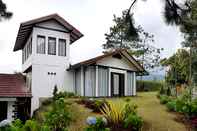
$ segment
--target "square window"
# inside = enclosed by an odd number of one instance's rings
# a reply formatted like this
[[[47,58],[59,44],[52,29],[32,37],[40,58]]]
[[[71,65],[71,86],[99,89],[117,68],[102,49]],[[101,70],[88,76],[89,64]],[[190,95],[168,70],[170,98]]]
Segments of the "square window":
[[[43,36],[38,35],[37,38],[37,53],[40,54],[45,54],[45,37]]]
[[[59,39],[58,46],[58,55],[61,56],[66,56],[66,40],[64,39]]]
[[[51,55],[56,55],[56,38],[49,37],[48,40],[48,54]]]

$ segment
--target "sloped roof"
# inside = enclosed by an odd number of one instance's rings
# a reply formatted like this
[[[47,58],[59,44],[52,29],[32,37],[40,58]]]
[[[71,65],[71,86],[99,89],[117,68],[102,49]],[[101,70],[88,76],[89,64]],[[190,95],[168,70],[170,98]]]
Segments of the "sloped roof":
[[[72,44],[74,42],[83,36],[83,34],[78,30],[70,24],[64,19],[57,14],[53,14],[39,18],[35,19],[25,22],[21,23],[19,29],[15,44],[14,49],[14,51],[21,50],[24,45],[27,39],[31,33],[33,28],[36,24],[44,22],[50,20],[55,20],[67,29],[71,35],[71,38],[70,39]]]
[[[31,97],[31,93],[28,89],[25,84],[25,81],[24,76],[17,74],[0,74],[0,97]]]
[[[132,63],[138,70],[138,72],[146,72],[145,70],[141,65],[133,56],[129,54],[127,50],[123,49],[124,50],[118,50],[108,53],[92,58],[78,63],[70,66],[69,70],[75,69],[80,67],[81,66],[86,66],[94,64],[98,61],[109,56],[113,56],[114,55],[119,54],[125,57],[129,57],[131,59],[128,59],[130,63]]]

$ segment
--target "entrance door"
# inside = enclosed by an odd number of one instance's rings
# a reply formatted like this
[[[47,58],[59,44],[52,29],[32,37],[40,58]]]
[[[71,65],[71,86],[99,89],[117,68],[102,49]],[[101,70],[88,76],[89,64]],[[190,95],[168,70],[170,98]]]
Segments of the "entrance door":
[[[114,96],[124,96],[124,74],[116,73],[111,73],[111,95]]]
[[[7,110],[8,106],[7,108],[8,104],[7,101],[0,101],[0,111],[1,109],[0,114],[0,121],[7,119]]]

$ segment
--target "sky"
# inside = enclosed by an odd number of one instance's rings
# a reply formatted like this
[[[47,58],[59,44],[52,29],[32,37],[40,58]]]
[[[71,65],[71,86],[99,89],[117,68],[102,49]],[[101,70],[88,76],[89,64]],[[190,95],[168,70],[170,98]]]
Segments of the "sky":
[[[12,73],[17,71],[21,71],[22,65],[22,60],[21,51],[13,52],[14,45],[19,27],[20,23],[29,20],[51,14],[57,13],[61,16],[67,21],[83,33],[85,36],[71,45],[71,61],[73,64],[82,60],[94,57],[101,54],[103,50],[101,45],[105,43],[105,38],[104,34],[109,32],[109,27],[113,25],[112,19],[114,14],[121,17],[121,12],[129,7],[132,1],[130,0],[2,0],[7,4],[8,10],[14,13],[13,17],[9,20],[4,21],[0,23],[0,73]],[[161,55],[164,57],[168,57],[174,53],[177,49],[181,47],[180,44],[182,40],[182,36],[179,31],[178,27],[172,26],[167,26],[164,22],[162,11],[163,7],[162,0],[148,0],[145,2],[141,1],[137,3],[135,7],[132,11],[135,12],[134,17],[136,25],[141,25],[145,31],[150,33],[154,35],[155,40],[154,45],[159,48],[165,48]]]

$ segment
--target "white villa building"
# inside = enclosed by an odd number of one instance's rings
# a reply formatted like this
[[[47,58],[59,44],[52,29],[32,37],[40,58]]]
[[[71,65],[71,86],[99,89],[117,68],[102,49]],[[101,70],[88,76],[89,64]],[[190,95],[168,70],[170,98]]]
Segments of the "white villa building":
[[[59,92],[60,91],[74,92],[80,96],[95,97],[129,96],[136,96],[136,75],[140,73],[144,72],[144,68],[125,50],[118,50],[72,65],[70,61],[70,46],[77,40],[81,38],[83,34],[56,13],[51,15],[21,23],[17,36],[14,48],[14,51],[22,50],[22,71],[25,75],[25,78],[20,76],[20,80],[21,84],[16,85],[17,81],[13,84],[6,87],[5,79],[9,82],[10,78],[6,79],[6,74],[0,75],[0,107],[6,110],[0,113],[0,121],[7,118],[11,120],[21,115],[17,115],[17,111],[19,111],[21,103],[24,105],[29,105],[26,110],[32,115],[34,110],[38,108],[42,99],[45,98],[51,97],[54,87],[57,86]],[[15,89],[16,91],[20,90],[18,94],[13,90],[12,94],[7,93],[10,89]],[[18,79],[19,75],[10,75],[10,77],[16,76],[12,79]]]

